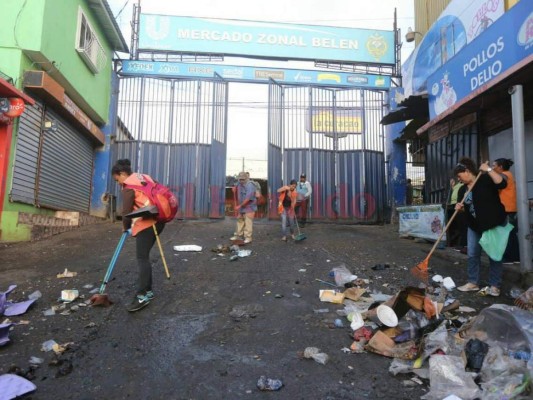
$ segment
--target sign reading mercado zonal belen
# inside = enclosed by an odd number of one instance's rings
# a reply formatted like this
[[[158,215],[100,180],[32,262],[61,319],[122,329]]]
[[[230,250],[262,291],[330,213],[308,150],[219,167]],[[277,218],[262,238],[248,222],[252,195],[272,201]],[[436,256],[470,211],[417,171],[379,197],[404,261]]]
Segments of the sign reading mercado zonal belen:
[[[344,62],[363,62],[385,64],[394,64],[394,32],[390,31],[322,26],[250,21],[141,14],[140,21],[139,50],[168,51],[246,56],[299,60],[324,60]]]

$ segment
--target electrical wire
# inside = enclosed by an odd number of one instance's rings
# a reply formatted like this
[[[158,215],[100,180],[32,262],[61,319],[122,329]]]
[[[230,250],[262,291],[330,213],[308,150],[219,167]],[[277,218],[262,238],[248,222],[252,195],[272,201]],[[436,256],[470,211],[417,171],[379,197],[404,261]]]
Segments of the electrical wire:
[[[126,0],[125,4],[123,6],[114,18],[117,19],[118,19],[118,18],[121,14],[125,8],[128,4],[130,0]]]

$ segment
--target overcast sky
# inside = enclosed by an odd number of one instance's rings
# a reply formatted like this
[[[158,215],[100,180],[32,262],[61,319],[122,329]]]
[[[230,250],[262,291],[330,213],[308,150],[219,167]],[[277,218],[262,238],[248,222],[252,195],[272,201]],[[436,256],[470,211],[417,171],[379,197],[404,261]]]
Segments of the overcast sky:
[[[189,1],[167,0],[141,0],[141,9],[142,13],[198,17],[222,18],[261,21],[271,21],[302,24],[389,30],[393,29],[394,10],[396,7],[398,24],[403,36],[409,27],[414,27],[413,0],[376,0],[372,1],[354,0],[270,0],[266,1],[244,0],[197,0]],[[252,160],[267,160],[267,109],[267,85],[229,83],[229,96],[230,106],[228,116],[228,173],[241,170],[243,157]],[[131,32],[130,26],[133,4],[140,0],[107,0],[116,18],[129,45]],[[266,177],[266,163],[249,162],[245,167],[257,177]],[[277,65],[263,60],[230,60],[230,64],[273,66]],[[402,60],[406,60],[408,56],[414,48],[414,43],[402,43]],[[313,63],[300,63],[300,67],[290,66],[290,68],[312,69]],[[250,140],[252,126],[254,138]]]

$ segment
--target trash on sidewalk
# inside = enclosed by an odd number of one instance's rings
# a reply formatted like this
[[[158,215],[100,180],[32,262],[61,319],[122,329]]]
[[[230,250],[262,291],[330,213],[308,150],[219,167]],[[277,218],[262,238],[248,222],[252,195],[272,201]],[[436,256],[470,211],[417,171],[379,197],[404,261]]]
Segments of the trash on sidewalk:
[[[268,378],[265,376],[260,376],[260,377],[257,382],[257,388],[262,391],[275,391],[279,390],[283,386],[283,382],[281,380]]]
[[[57,341],[56,343],[55,340],[48,340],[42,343],[41,351],[47,352],[53,350],[54,345],[57,345]]]
[[[319,349],[315,347],[308,347],[304,350],[303,355],[303,357],[308,359],[312,359],[316,361],[316,362],[324,365],[328,362],[329,358],[329,356],[325,353],[320,352],[320,349]]]
[[[202,247],[197,245],[178,245],[173,247],[174,250],[180,252],[198,252],[202,251]]]
[[[529,310],[529,311],[533,310],[533,286],[528,289],[528,290],[517,297],[514,304],[518,307],[525,310]]]
[[[319,290],[319,295],[320,301],[333,303],[340,304],[344,301],[344,294],[339,292],[337,292],[334,290]]]
[[[24,378],[14,374],[4,374],[0,376],[0,387],[2,388],[2,392],[0,394],[0,400],[7,400],[14,399],[36,390],[36,385]]]
[[[65,270],[61,273],[57,274],[57,278],[69,278],[77,276],[77,272],[75,272],[69,271],[66,267]]]
[[[344,264],[341,264],[341,265],[332,269],[330,273],[334,278],[337,285],[337,286],[341,287],[345,285],[347,283],[355,281],[357,278],[357,276],[351,273]]]
[[[363,294],[366,293],[366,289],[362,288],[352,287],[347,289],[343,292],[345,298],[355,301],[358,301]]]
[[[380,271],[391,268],[389,264],[377,264],[370,268],[373,270],[376,271]]]
[[[252,250],[240,250],[237,252],[237,256],[241,258],[250,256],[252,252]]]
[[[4,314],[3,315],[7,317],[13,316],[17,316],[25,313],[28,309],[39,297],[35,297],[28,300],[16,303],[12,302],[7,299],[8,295],[18,286],[16,285],[10,285],[6,292],[0,292],[0,315]]]
[[[4,346],[6,344],[10,342],[9,333],[11,329],[11,328],[14,324],[10,322],[8,323],[1,323],[0,326],[0,346]]]
[[[79,297],[79,291],[74,289],[70,290],[62,290],[61,295],[61,301],[66,302],[71,302],[75,300]]]

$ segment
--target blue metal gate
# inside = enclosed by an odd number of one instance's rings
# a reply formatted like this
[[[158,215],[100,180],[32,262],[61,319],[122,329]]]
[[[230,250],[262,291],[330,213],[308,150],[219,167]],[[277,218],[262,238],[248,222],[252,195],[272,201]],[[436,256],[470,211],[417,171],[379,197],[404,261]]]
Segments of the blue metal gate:
[[[120,92],[118,98],[118,117],[119,121],[112,152],[112,162],[122,158],[131,159],[133,169],[149,175],[172,189],[178,197],[180,206],[178,217],[187,219],[204,218],[224,218],[224,199],[227,135],[227,82],[217,77],[209,80],[192,80],[140,77],[120,77]],[[112,181],[109,192],[118,197],[120,205],[120,188]]]
[[[313,188],[310,205],[310,217],[314,220],[339,221],[357,223],[375,223],[383,221],[385,202],[384,132],[380,121],[383,115],[384,103],[384,92],[373,90],[287,86],[271,81],[269,89],[269,137],[268,170],[269,192],[271,197],[269,214],[270,218],[277,218],[277,188],[293,179],[298,180],[301,173],[305,173]]]

